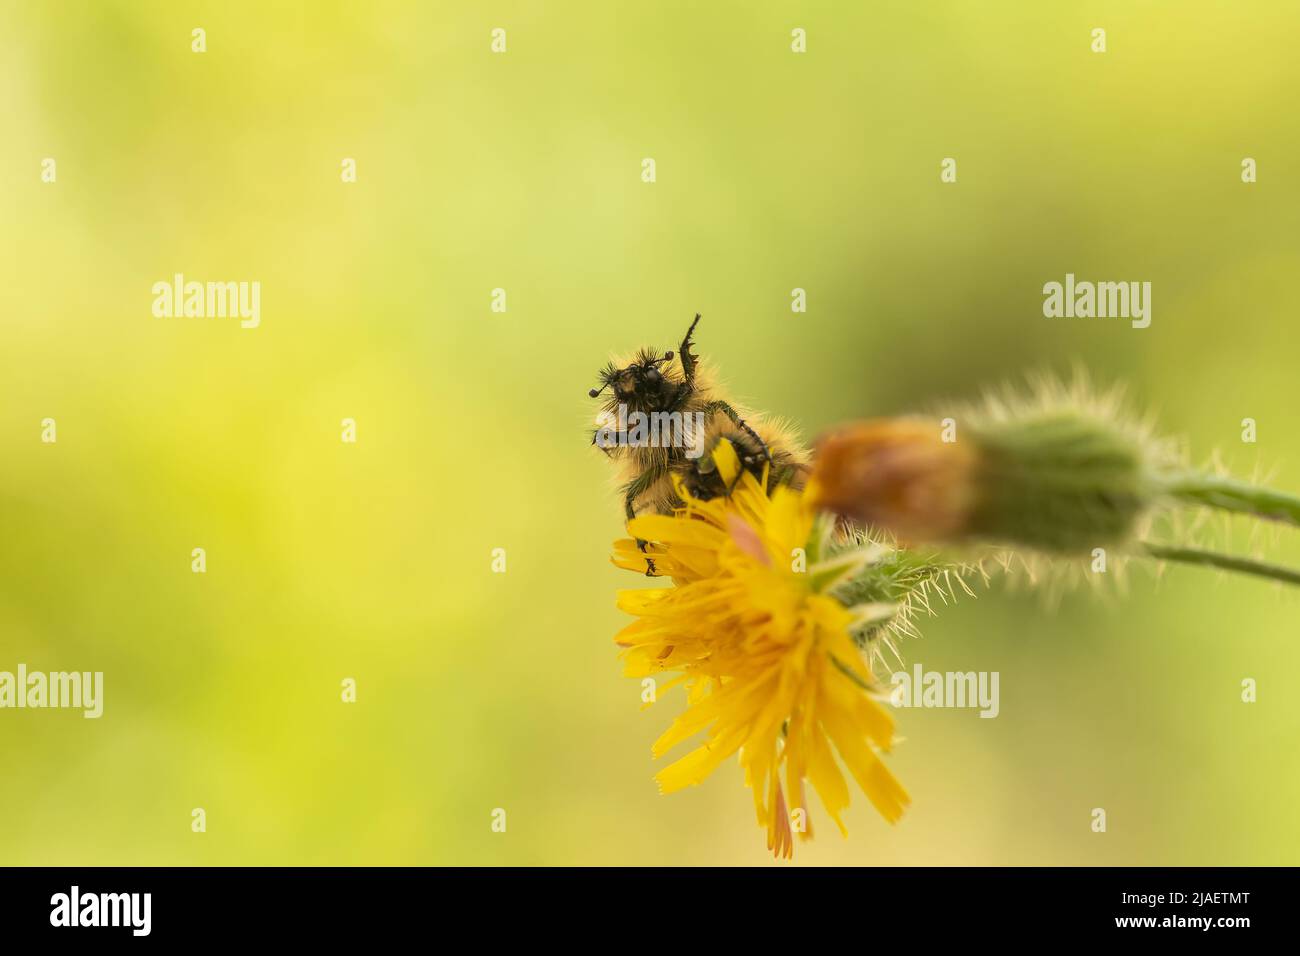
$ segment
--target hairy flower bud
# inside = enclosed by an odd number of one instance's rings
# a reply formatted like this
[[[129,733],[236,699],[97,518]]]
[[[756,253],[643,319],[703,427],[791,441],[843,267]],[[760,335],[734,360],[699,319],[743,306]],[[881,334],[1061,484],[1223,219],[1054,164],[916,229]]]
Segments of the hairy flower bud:
[[[845,515],[891,531],[904,541],[954,542],[979,540],[1031,547],[1058,553],[1083,552],[1100,545],[1124,542],[1136,532],[1139,520],[1159,495],[1146,447],[1133,429],[1066,407],[959,420],[960,432],[945,442],[938,421],[910,418],[869,421],[833,432],[819,441],[814,478],[820,505]]]

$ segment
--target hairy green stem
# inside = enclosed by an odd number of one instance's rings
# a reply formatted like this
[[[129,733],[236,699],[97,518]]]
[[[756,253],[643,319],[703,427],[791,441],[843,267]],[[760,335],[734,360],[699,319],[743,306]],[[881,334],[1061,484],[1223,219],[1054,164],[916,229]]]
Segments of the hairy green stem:
[[[1294,569],[1250,559],[1194,548],[1154,544],[1145,541],[1141,547],[1147,555],[1160,560],[1211,567],[1251,575],[1300,586],[1300,570]]]
[[[1164,486],[1164,492],[1181,501],[1288,523],[1300,526],[1300,496],[1269,489],[1227,477],[1194,473],[1185,473],[1171,477]]]

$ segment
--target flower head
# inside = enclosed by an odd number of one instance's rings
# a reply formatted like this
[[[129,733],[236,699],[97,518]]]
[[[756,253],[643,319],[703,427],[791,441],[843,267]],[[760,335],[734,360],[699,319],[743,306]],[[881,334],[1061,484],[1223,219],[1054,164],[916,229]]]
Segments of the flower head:
[[[850,794],[841,762],[882,815],[892,823],[900,817],[909,797],[878,757],[892,742],[893,726],[854,635],[895,615],[894,605],[871,603],[849,607],[837,595],[837,589],[882,555],[871,545],[827,554],[828,527],[802,493],[780,486],[767,493],[767,483],[742,470],[732,447],[723,441],[713,454],[720,473],[732,490],[728,496],[704,501],[679,488],[685,506],[672,516],[645,515],[629,521],[628,533],[644,541],[658,573],[672,576],[672,587],[621,591],[618,606],[636,617],[615,639],[624,649],[626,673],[637,678],[675,672],[688,689],[688,707],[653,746],[658,757],[703,732],[702,742],[656,775],[661,790],[666,793],[700,782],[725,760],[737,754],[761,824],[768,832],[768,846],[778,855],[791,856],[793,830],[811,836],[805,782],[809,782],[841,832]],[[632,539],[615,543],[614,563],[630,570],[645,571],[647,556]]]

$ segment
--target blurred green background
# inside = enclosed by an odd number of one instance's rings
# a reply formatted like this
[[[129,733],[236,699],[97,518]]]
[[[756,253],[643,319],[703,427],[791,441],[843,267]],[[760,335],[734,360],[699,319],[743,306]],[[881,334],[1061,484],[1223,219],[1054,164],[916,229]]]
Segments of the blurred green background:
[[[1218,448],[1239,473],[1261,466],[1300,489],[1297,353],[1299,11],[1293,2],[1084,3],[384,3],[5,2],[0,13],[0,668],[104,670],[106,714],[0,710],[0,864],[760,864],[770,859],[734,766],[682,795],[658,796],[649,745],[681,706],[676,697],[646,711],[616,657],[614,589],[638,583],[606,561],[621,514],[604,461],[586,443],[595,370],[613,348],[673,347],[697,310],[700,350],[753,405],[792,416],[809,433],[850,417],[910,410],[1036,369],[1084,364],[1103,381],[1119,381],[1201,460]],[[1299,862],[1300,604],[1266,584],[1177,569],[1130,573],[1127,594],[1069,594],[1054,611],[1033,591],[996,585],[934,618],[904,650],[909,665],[1001,672],[1001,716],[949,710],[899,712],[902,743],[890,761],[915,803],[892,829],[856,793],[845,841],[815,807],[819,836],[795,860],[813,864],[1282,864]],[[1123,321],[1044,319],[1041,287],[1064,276],[1153,282],[1153,325],[1139,332]],[[242,330],[234,319],[154,319],[151,285],[178,272],[194,279],[261,282],[261,328]],[[1267,554],[1300,562],[1300,536],[1281,534]],[[191,548],[207,548],[208,573],[190,573]],[[939,182],[942,158],[957,158],[958,183]],[[1091,808],[1108,810],[1108,833],[1090,831]],[[1239,441],[1245,416],[1258,420],[1258,444]],[[1258,160],[1258,183],[1240,182],[1242,158]],[[57,419],[57,445],[39,441],[43,418]],[[507,53],[490,53],[492,28],[507,29]],[[808,312],[790,312],[792,288],[807,289]],[[358,703],[340,703],[344,677],[358,681]],[[1258,681],[1258,703],[1239,701],[1244,677]],[[1107,29],[1107,53],[1090,52],[1092,28]],[[342,158],[357,159],[358,182],[341,183]],[[507,548],[508,573],[490,573],[495,547]],[[807,30],[807,54],[790,52],[793,28]],[[190,832],[193,807],[207,810],[207,833]],[[339,441],[345,417],[357,420],[357,444]],[[40,181],[44,157],[57,159],[57,183]],[[193,28],[206,29],[207,53],[190,52]],[[642,158],[657,160],[657,182],[641,182]],[[507,289],[508,312],[489,309],[496,287]],[[495,807],[507,809],[507,832],[490,830]]]

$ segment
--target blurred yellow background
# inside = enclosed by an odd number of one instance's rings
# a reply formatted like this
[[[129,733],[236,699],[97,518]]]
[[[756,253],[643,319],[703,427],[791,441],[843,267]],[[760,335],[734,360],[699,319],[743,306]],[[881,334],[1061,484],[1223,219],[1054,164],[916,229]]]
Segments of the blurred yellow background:
[[[792,416],[810,433],[850,417],[910,410],[1036,369],[1084,364],[1104,381],[1119,381],[1201,460],[1218,448],[1238,472],[1274,468],[1279,485],[1300,490],[1297,353],[1299,9],[1291,2],[1088,3],[380,3],[6,2],[0,10],[0,669],[103,670],[106,713],[0,710],[0,864],[760,864],[769,860],[738,770],[728,764],[702,787],[667,798],[656,794],[649,745],[680,708],[676,697],[646,711],[616,657],[614,589],[638,584],[606,560],[621,514],[603,459],[587,444],[595,370],[614,348],[675,347],[693,312],[703,312],[698,349],[752,405]],[[915,803],[892,829],[856,794],[844,841],[815,806],[816,841],[798,848],[795,862],[817,864],[1282,864],[1299,862],[1300,604],[1266,584],[1175,568],[1160,579],[1140,569],[1111,601],[1075,592],[1054,611],[1032,592],[995,585],[928,622],[903,654],[928,669],[1000,671],[1001,716],[983,721],[970,710],[901,711],[893,766]],[[1065,276],[1153,282],[1153,324],[1043,318],[1041,286]],[[198,280],[261,282],[261,324],[152,316],[152,284],[179,272]],[[1268,556],[1300,563],[1300,535],[1279,535]],[[1257,419],[1259,443],[1241,444],[1240,420]],[[942,158],[958,160],[958,182],[940,183]],[[1258,183],[1241,183],[1242,158],[1258,160]],[[1107,809],[1108,833],[1091,832],[1091,808]],[[192,548],[206,548],[208,573],[191,573]],[[1258,703],[1239,701],[1245,677],[1258,681]],[[794,287],[807,289],[808,312],[790,312]],[[194,807],[207,810],[207,833],[190,832]],[[1090,51],[1094,27],[1107,30],[1107,53]],[[44,418],[57,420],[57,444],[40,441]],[[490,573],[496,547],[507,549],[507,573]],[[791,52],[792,29],[806,29],[807,53]],[[507,52],[490,52],[494,27],[506,29]],[[340,181],[345,157],[356,158],[357,183]],[[507,312],[490,310],[492,289],[507,290]],[[357,703],[339,700],[346,677],[357,680]],[[41,182],[42,159],[56,159],[57,181]],[[206,53],[191,52],[193,28],[206,30]]]

